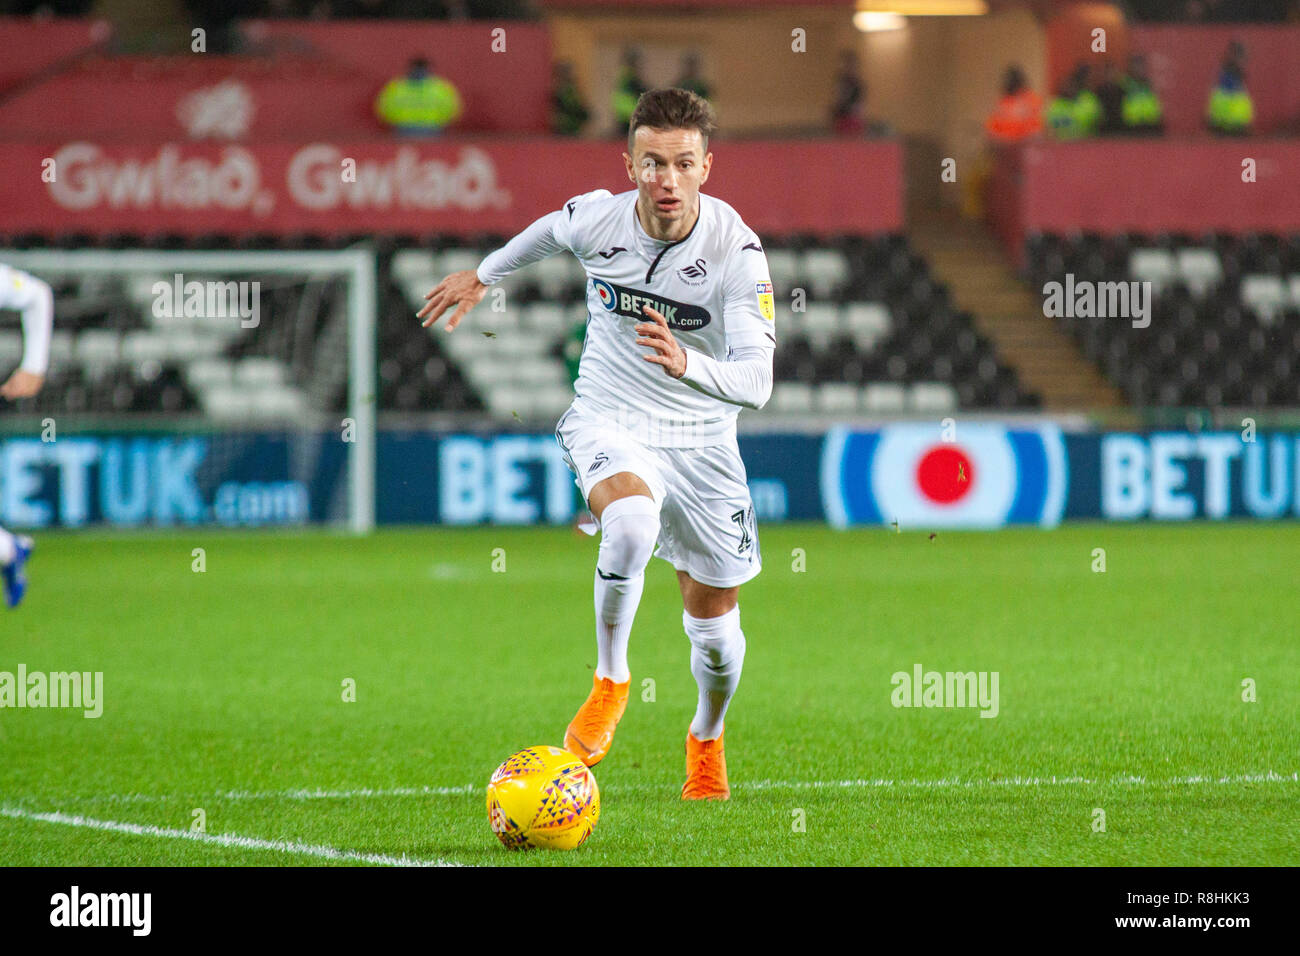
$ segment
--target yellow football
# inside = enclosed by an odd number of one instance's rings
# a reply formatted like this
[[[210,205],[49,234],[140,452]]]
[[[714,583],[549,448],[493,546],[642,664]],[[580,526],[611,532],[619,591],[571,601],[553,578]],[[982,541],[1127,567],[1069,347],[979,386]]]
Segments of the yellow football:
[[[487,807],[490,826],[503,845],[512,850],[538,848],[571,850],[581,845],[590,835],[599,818],[600,802],[598,786],[591,770],[570,752],[551,746],[537,746],[520,751],[503,762],[492,775],[487,788]]]

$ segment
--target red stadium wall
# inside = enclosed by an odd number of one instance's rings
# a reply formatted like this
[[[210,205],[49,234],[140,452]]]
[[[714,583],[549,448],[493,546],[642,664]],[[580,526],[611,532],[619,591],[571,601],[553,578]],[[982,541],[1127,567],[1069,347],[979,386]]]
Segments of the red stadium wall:
[[[57,20],[42,20],[0,17],[0,97],[24,81],[33,78],[48,69],[95,48],[108,39],[113,31],[106,21],[79,19]]]
[[[1107,141],[1067,144],[1038,142],[1002,151],[988,194],[987,214],[993,228],[1018,258],[1024,235],[1031,232],[1184,232],[1195,234],[1209,231],[1294,233],[1300,230],[1300,141],[1269,140],[1213,141],[1155,141]],[[1243,160],[1254,159],[1256,182],[1243,182]]]
[[[0,233],[185,234],[256,232],[342,234],[365,232],[472,235],[483,232],[512,233],[577,193],[604,187],[616,192],[632,188],[623,170],[620,144],[540,139],[459,138],[420,143],[380,140],[244,145],[159,141],[125,144],[87,140],[16,143],[0,153]],[[715,142],[715,164],[706,191],[733,204],[752,227],[765,234],[898,231],[902,225],[901,149],[895,142]],[[45,158],[53,159],[54,180],[45,182],[40,172]],[[355,160],[356,182],[344,182],[345,160]]]
[[[411,57],[422,52],[459,89],[465,109],[456,129],[471,132],[546,132],[549,112],[550,48],[546,28],[531,24],[507,24],[503,52],[492,53],[494,23],[440,24],[334,22],[326,24],[270,21],[247,24],[244,30],[274,56],[181,55],[162,57],[92,57],[35,84],[0,105],[0,130],[13,139],[77,135],[105,139],[173,138],[266,141],[320,136],[367,137],[384,130],[372,112],[376,95],[387,80],[404,72]]]
[[[397,21],[345,21],[315,22],[264,20],[245,23],[241,29],[248,40],[286,49],[308,49],[367,79],[370,91],[367,109],[383,82],[404,72],[411,57],[421,55],[429,60],[435,72],[456,84],[466,108],[460,127],[467,130],[548,132],[551,73],[550,32],[544,24],[515,21],[428,22]]]

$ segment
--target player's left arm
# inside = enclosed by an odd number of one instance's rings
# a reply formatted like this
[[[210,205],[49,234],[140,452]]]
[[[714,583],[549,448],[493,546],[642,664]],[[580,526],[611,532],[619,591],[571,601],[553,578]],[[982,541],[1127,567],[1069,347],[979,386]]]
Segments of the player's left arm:
[[[710,396],[726,402],[756,409],[761,408],[770,397],[773,385],[773,358],[775,347],[774,300],[765,257],[756,238],[751,235],[749,242],[736,250],[724,265],[724,293],[723,316],[728,358],[720,361],[695,349],[683,348],[673,337],[663,316],[646,306],[644,310],[652,322],[637,324],[638,344],[653,347],[656,353],[644,356],[645,360],[663,366],[667,374]]]
[[[43,385],[48,368],[53,319],[53,294],[49,285],[41,280],[17,270],[7,269],[3,279],[4,288],[0,290],[0,307],[17,309],[21,311],[24,349],[20,366],[0,387],[0,397],[10,400],[32,397],[38,393]]]

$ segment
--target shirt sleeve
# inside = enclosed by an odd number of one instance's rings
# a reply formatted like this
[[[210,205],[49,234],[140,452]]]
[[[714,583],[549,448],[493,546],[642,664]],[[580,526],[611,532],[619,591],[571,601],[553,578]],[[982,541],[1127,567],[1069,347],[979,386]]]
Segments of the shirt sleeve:
[[[686,370],[681,380],[699,391],[726,402],[756,409],[762,408],[770,397],[773,386],[773,364],[774,346],[767,344],[730,350],[726,361],[719,361],[694,349],[684,348],[687,358]]]
[[[536,220],[501,248],[489,254],[480,264],[476,272],[480,282],[491,285],[524,266],[563,251],[578,252],[575,240],[577,233],[575,222],[587,201],[610,196],[608,191],[603,189],[576,196],[566,202],[563,207]]]
[[[744,234],[724,265],[723,294],[723,315],[726,343],[729,350],[756,346],[774,348],[776,343],[775,328],[775,299],[765,254],[757,237],[752,233]]]
[[[53,321],[53,295],[50,286],[43,281],[18,270],[4,268],[0,273],[0,307],[15,309],[21,312],[24,351],[20,367],[22,371],[43,376],[47,372]]]

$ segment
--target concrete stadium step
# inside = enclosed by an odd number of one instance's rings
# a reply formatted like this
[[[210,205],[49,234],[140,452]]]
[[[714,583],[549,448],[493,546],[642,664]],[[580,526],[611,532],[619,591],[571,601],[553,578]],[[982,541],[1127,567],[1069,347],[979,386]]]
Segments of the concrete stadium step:
[[[1043,313],[1041,298],[1017,276],[999,242],[980,225],[960,218],[955,213],[913,211],[908,228],[908,243],[927,260],[934,277],[948,286],[956,306],[973,314],[976,328],[991,339],[1001,360],[1014,367],[1025,387],[1040,394],[1047,410],[1111,409],[1124,405],[1119,392],[1103,378],[1098,369],[1081,354],[1073,340]]]

